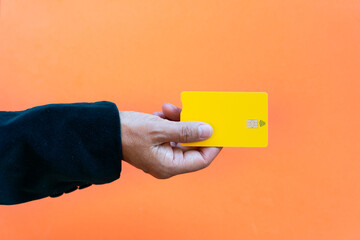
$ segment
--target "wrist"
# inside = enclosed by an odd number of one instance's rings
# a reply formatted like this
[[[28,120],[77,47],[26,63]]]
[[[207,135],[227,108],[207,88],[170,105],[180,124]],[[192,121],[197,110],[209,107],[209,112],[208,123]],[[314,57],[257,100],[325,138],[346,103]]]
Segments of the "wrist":
[[[119,111],[120,121],[120,126],[122,150],[122,160],[129,163],[128,158],[129,140],[129,134],[131,127],[130,129],[129,122],[129,112],[125,111]]]

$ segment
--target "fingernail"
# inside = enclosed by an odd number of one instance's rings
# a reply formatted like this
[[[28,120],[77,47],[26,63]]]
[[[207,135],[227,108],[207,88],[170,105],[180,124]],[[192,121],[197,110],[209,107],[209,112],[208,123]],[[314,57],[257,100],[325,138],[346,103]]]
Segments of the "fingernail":
[[[211,126],[206,124],[207,125],[203,124],[198,127],[199,137],[200,139],[204,140],[209,138],[212,134],[212,128]]]

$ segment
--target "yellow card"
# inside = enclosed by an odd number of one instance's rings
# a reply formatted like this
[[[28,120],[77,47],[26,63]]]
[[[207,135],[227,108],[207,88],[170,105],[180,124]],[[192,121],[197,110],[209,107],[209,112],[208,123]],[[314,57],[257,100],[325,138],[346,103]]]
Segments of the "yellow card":
[[[191,143],[180,143],[184,146],[214,146],[218,147],[222,146],[227,147],[266,147],[268,144],[268,94],[264,92],[181,92],[181,99],[183,106],[181,114],[181,121],[199,121],[207,123],[211,125],[213,129],[213,135],[208,139],[203,141]]]

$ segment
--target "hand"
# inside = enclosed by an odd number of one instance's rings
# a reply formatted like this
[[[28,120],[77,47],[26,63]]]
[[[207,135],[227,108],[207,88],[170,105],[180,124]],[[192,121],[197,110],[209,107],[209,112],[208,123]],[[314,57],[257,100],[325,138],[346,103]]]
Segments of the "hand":
[[[204,168],[208,166],[220,152],[221,148],[215,147],[182,147],[179,143],[191,142],[204,140],[208,138],[212,135],[212,130],[211,126],[205,123],[192,121],[183,122],[179,122],[181,109],[169,104],[163,104],[163,112],[157,112],[152,115],[138,112],[120,111],[123,160],[151,175],[160,179],[166,179],[178,174],[196,171]]]

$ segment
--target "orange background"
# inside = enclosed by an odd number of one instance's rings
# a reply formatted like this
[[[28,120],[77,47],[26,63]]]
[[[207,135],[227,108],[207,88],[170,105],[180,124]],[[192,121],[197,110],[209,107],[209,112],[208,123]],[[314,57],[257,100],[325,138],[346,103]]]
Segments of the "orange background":
[[[208,169],[191,174],[183,175],[166,180],[158,180],[124,163],[121,178],[110,184],[92,187],[67,194],[55,199],[48,198],[20,205],[0,207],[0,239],[275,239],[339,239],[343,240],[360,239],[360,148],[359,144],[360,34],[360,6],[358,0],[259,0],[255,1],[173,0],[86,0],[2,0],[0,23],[0,110],[23,110],[37,105],[106,100],[115,102],[121,110],[132,110],[150,113],[161,110],[161,103],[168,102],[180,105],[180,91],[266,91],[269,95],[269,146],[265,148],[226,148]]]

